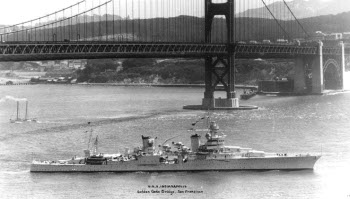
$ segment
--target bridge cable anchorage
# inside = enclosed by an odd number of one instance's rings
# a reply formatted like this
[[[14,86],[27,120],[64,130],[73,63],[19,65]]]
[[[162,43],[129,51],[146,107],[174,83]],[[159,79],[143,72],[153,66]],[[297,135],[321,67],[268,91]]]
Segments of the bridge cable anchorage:
[[[307,36],[310,37],[310,36],[306,30],[305,30],[303,26],[300,22],[296,17],[288,5],[285,1],[286,0],[283,0],[284,3],[294,18],[302,29]]]
[[[289,40],[290,40],[291,37],[290,36],[282,26],[279,22],[278,20],[271,11],[267,5],[264,0],[261,0],[269,12],[276,22],[281,29],[285,33]]]

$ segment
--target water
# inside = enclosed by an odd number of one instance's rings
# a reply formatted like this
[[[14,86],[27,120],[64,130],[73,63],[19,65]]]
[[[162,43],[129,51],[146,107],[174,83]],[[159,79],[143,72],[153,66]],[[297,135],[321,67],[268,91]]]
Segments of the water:
[[[317,162],[313,171],[275,171],[261,172],[247,171],[225,172],[183,172],[147,173],[143,172],[127,173],[60,173],[50,174],[29,172],[29,165],[33,155],[38,159],[66,159],[76,155],[83,155],[82,150],[87,147],[87,132],[92,128],[95,136],[99,136],[99,151],[107,153],[123,152],[125,147],[137,146],[141,145],[141,135],[156,136],[160,142],[176,135],[181,135],[173,141],[182,141],[185,145],[190,146],[189,134],[187,130],[191,127],[191,123],[207,113],[203,111],[182,110],[183,105],[200,104],[204,89],[193,88],[112,87],[68,85],[32,85],[28,86],[0,86],[0,97],[10,96],[29,99],[29,118],[38,117],[39,123],[10,124],[8,118],[15,117],[16,105],[14,101],[0,102],[0,198],[110,198],[237,198],[350,198],[350,174],[349,170],[350,160],[350,93],[342,93],[324,96],[281,97],[265,96],[258,96],[248,101],[240,101],[244,105],[250,104],[259,106],[260,110],[248,111],[218,111],[210,114],[218,122],[222,130],[228,134],[226,144],[252,148],[269,152],[294,153],[309,152],[323,155],[321,159]],[[148,188],[153,185],[181,185],[187,188]],[[142,191],[169,190],[169,193],[136,193]],[[193,190],[201,193],[178,193],[178,191]],[[24,103],[21,103],[21,114],[24,115]]]

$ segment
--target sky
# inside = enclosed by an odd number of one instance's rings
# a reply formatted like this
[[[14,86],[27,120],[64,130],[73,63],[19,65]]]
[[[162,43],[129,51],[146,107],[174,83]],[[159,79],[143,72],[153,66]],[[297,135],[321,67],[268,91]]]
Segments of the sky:
[[[0,24],[4,24],[6,25],[18,23],[28,20],[43,16],[44,15],[52,13],[56,11],[74,4],[79,2],[82,0],[1,0],[0,7]]]
[[[1,0],[0,7],[0,25],[11,25],[19,23],[40,17],[54,12],[70,6],[82,1],[83,0]],[[97,6],[101,2],[105,2],[109,0],[86,0],[90,6]],[[177,0],[177,2],[186,2],[186,0]],[[323,2],[328,1],[332,1],[330,0],[317,0]],[[246,0],[237,0],[237,2],[242,1],[248,2]],[[121,2],[126,2],[126,0],[120,0]],[[150,1],[148,0],[140,0],[141,2],[144,1]],[[225,1],[223,0],[212,0],[215,1]],[[126,8],[122,3],[121,7]],[[266,2],[271,2],[271,0],[266,0]],[[124,16],[124,13],[121,13],[121,16]],[[154,1],[162,1],[160,0],[151,0]],[[127,13],[131,13],[130,9]],[[93,4],[89,3],[93,1]],[[113,0],[117,2],[118,0]],[[131,2],[131,0],[127,1]],[[130,7],[130,3],[128,4]],[[288,0],[286,1],[292,1]],[[134,12],[137,13],[137,11]]]

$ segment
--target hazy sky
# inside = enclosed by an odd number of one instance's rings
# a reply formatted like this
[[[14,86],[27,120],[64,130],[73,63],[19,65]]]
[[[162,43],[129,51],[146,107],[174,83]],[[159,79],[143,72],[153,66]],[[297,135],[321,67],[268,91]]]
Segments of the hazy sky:
[[[74,4],[82,0],[0,0],[0,24],[13,24],[22,22],[27,20],[36,18],[56,11]]]
[[[11,25],[22,22],[49,14],[82,1],[83,0],[1,0],[0,7],[0,25]],[[92,5],[90,2],[94,1],[93,6],[97,6],[101,2],[105,2],[109,0],[86,0],[91,7]],[[247,2],[247,0],[237,0],[237,2]],[[186,0],[178,0],[178,2],[183,1],[181,2],[186,2]],[[266,2],[272,2],[272,0],[266,0]],[[320,1],[331,1],[329,0],[317,0]],[[121,0],[121,2],[125,2],[127,0]],[[160,2],[162,0],[152,0]],[[223,0],[213,0],[216,1],[225,1]],[[121,7],[126,8],[122,4]],[[130,9],[127,13],[131,13]],[[140,0],[143,1],[150,1],[148,0]],[[123,13],[121,13],[121,16],[124,16]],[[115,2],[120,2],[117,0],[115,0]],[[131,0],[127,1],[131,3]],[[292,1],[288,0],[286,1]]]

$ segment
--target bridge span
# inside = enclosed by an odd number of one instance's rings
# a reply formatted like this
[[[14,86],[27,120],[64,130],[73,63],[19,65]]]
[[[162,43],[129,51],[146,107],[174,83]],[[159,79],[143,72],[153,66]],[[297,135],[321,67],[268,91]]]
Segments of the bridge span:
[[[185,57],[205,59],[205,90],[201,109],[226,108],[230,109],[241,108],[235,90],[235,59],[293,59],[295,63],[294,92],[298,94],[307,92],[308,81],[311,81],[311,93],[316,94],[322,94],[329,81],[336,78],[337,89],[350,89],[349,75],[350,67],[350,47],[341,42],[337,44],[325,45],[321,42],[299,42],[310,35],[294,14],[285,0],[125,0],[104,0],[97,5],[93,0],[82,0],[82,1],[53,13],[31,20],[5,27],[0,27],[0,61],[28,61],[80,59],[125,58],[172,58]],[[214,99],[215,91],[222,91],[226,93],[226,99]]]

